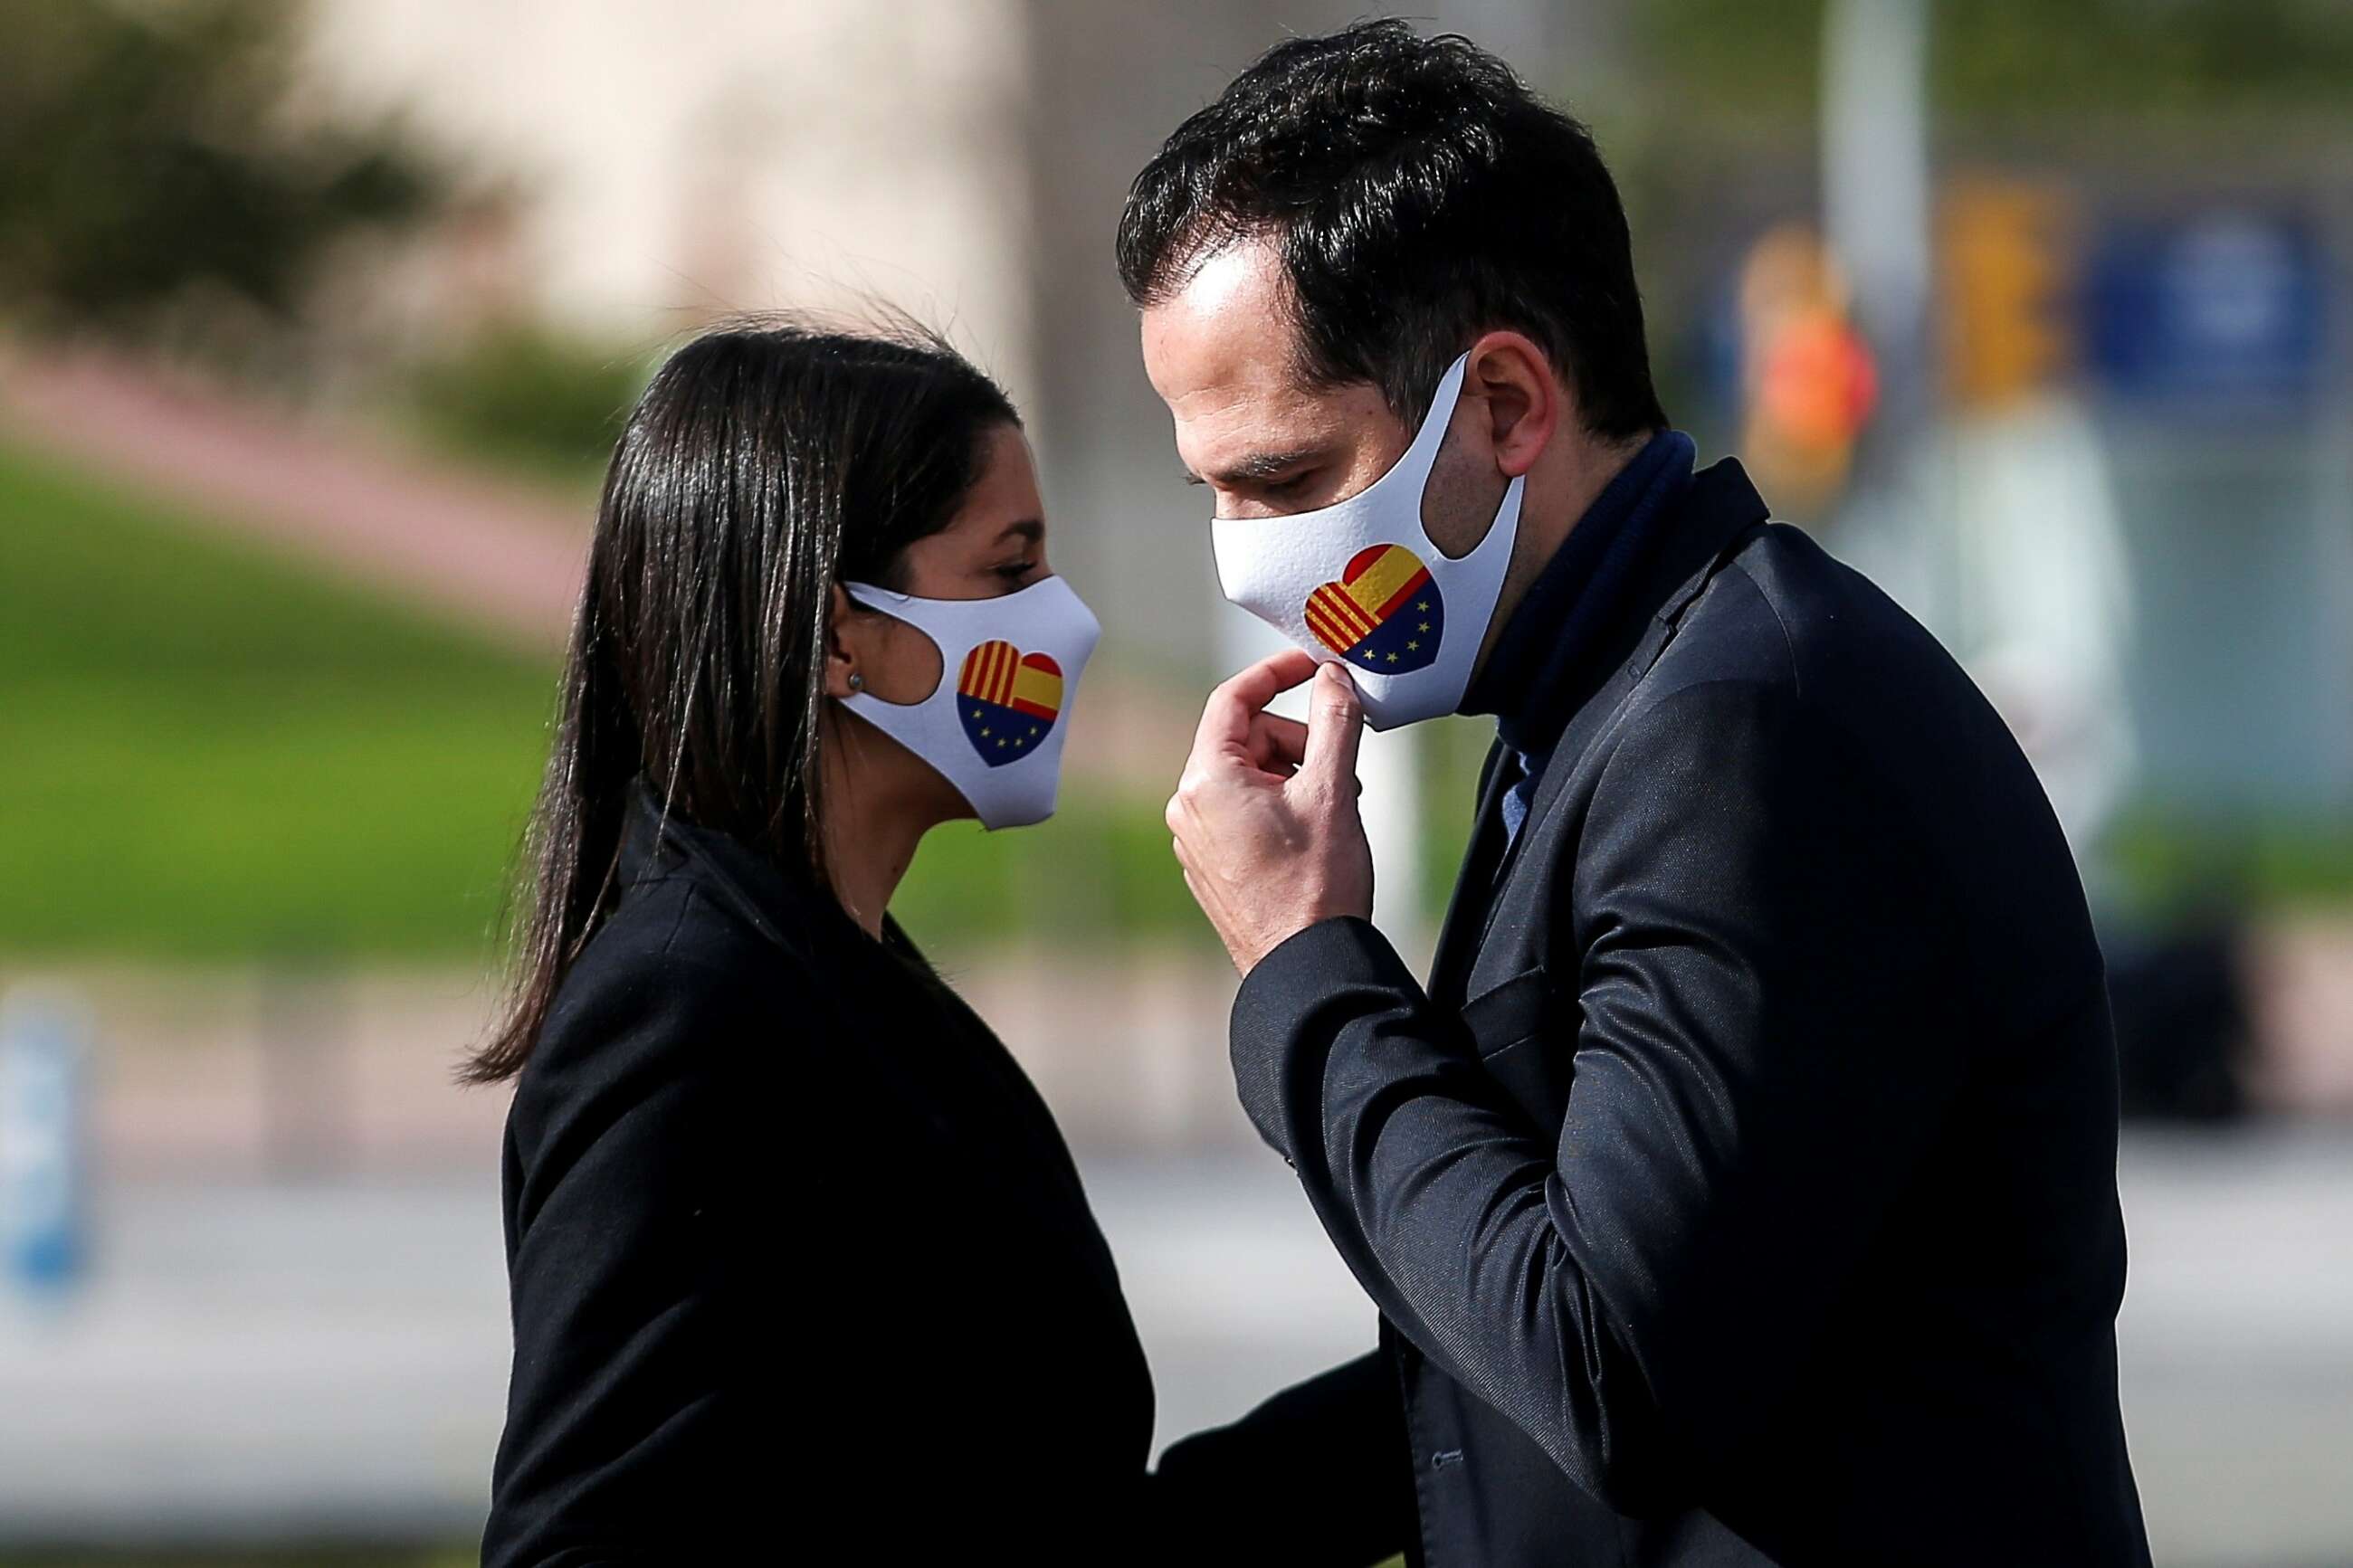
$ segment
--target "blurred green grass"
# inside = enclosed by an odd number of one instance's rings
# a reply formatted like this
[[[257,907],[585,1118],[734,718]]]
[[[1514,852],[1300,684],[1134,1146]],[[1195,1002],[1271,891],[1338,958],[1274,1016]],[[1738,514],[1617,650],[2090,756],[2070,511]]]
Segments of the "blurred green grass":
[[[353,950],[385,955],[480,952],[501,908],[502,879],[538,773],[553,669],[251,547],[177,525],[142,501],[19,450],[0,447],[0,949],[22,952],[97,952],[204,959],[297,950]]]
[[[2160,801],[2142,801],[2122,815],[2108,846],[2119,889],[2131,915],[2156,926],[2204,920],[2221,911],[2248,909],[2264,911],[2337,910],[2353,904],[2353,821],[2345,815],[2306,810],[2245,808],[2229,811]]]
[[[1173,858],[1159,803],[1083,797],[1065,800],[1054,817],[1036,827],[991,834],[966,821],[931,831],[892,905],[893,915],[919,944],[934,952],[1018,939],[1094,946],[1127,940],[1192,942],[1215,952],[1214,937],[1187,894]]]
[[[435,447],[469,462],[585,495],[592,504],[615,442],[651,372],[646,354],[579,340],[545,327],[516,325],[487,331],[445,356],[417,366],[406,397],[384,411]]]

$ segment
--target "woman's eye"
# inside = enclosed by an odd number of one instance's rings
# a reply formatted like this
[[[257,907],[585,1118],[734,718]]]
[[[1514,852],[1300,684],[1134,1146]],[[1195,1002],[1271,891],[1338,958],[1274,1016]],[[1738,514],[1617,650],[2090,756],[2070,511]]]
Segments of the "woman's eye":
[[[1009,582],[1019,584],[1036,569],[1034,563],[1028,561],[1006,563],[996,569],[997,574]]]

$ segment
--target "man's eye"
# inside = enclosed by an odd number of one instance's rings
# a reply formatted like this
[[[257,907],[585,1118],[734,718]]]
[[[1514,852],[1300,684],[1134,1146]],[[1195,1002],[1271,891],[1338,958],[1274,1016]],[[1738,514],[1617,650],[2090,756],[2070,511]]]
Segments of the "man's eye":
[[[1298,492],[1312,474],[1303,472],[1266,483],[1262,488],[1267,494],[1274,496],[1286,496]]]

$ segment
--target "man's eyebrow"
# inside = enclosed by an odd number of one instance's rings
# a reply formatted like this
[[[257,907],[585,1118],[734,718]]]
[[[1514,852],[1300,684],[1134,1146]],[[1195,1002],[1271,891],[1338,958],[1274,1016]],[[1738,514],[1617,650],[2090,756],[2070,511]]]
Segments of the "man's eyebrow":
[[[1185,479],[1189,485],[1213,483],[1227,487],[1242,484],[1261,483],[1278,477],[1319,455],[1316,448],[1303,448],[1290,451],[1253,453],[1207,477],[1187,470]]]

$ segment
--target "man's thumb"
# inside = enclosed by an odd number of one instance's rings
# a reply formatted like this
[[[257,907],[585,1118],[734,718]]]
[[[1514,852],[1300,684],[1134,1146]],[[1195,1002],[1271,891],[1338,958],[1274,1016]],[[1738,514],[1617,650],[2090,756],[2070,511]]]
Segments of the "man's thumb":
[[[1327,663],[1321,666],[1310,689],[1308,733],[1303,752],[1301,776],[1333,784],[1354,780],[1363,727],[1362,705],[1350,676],[1339,665]],[[1355,793],[1353,787],[1339,793],[1351,798]]]

